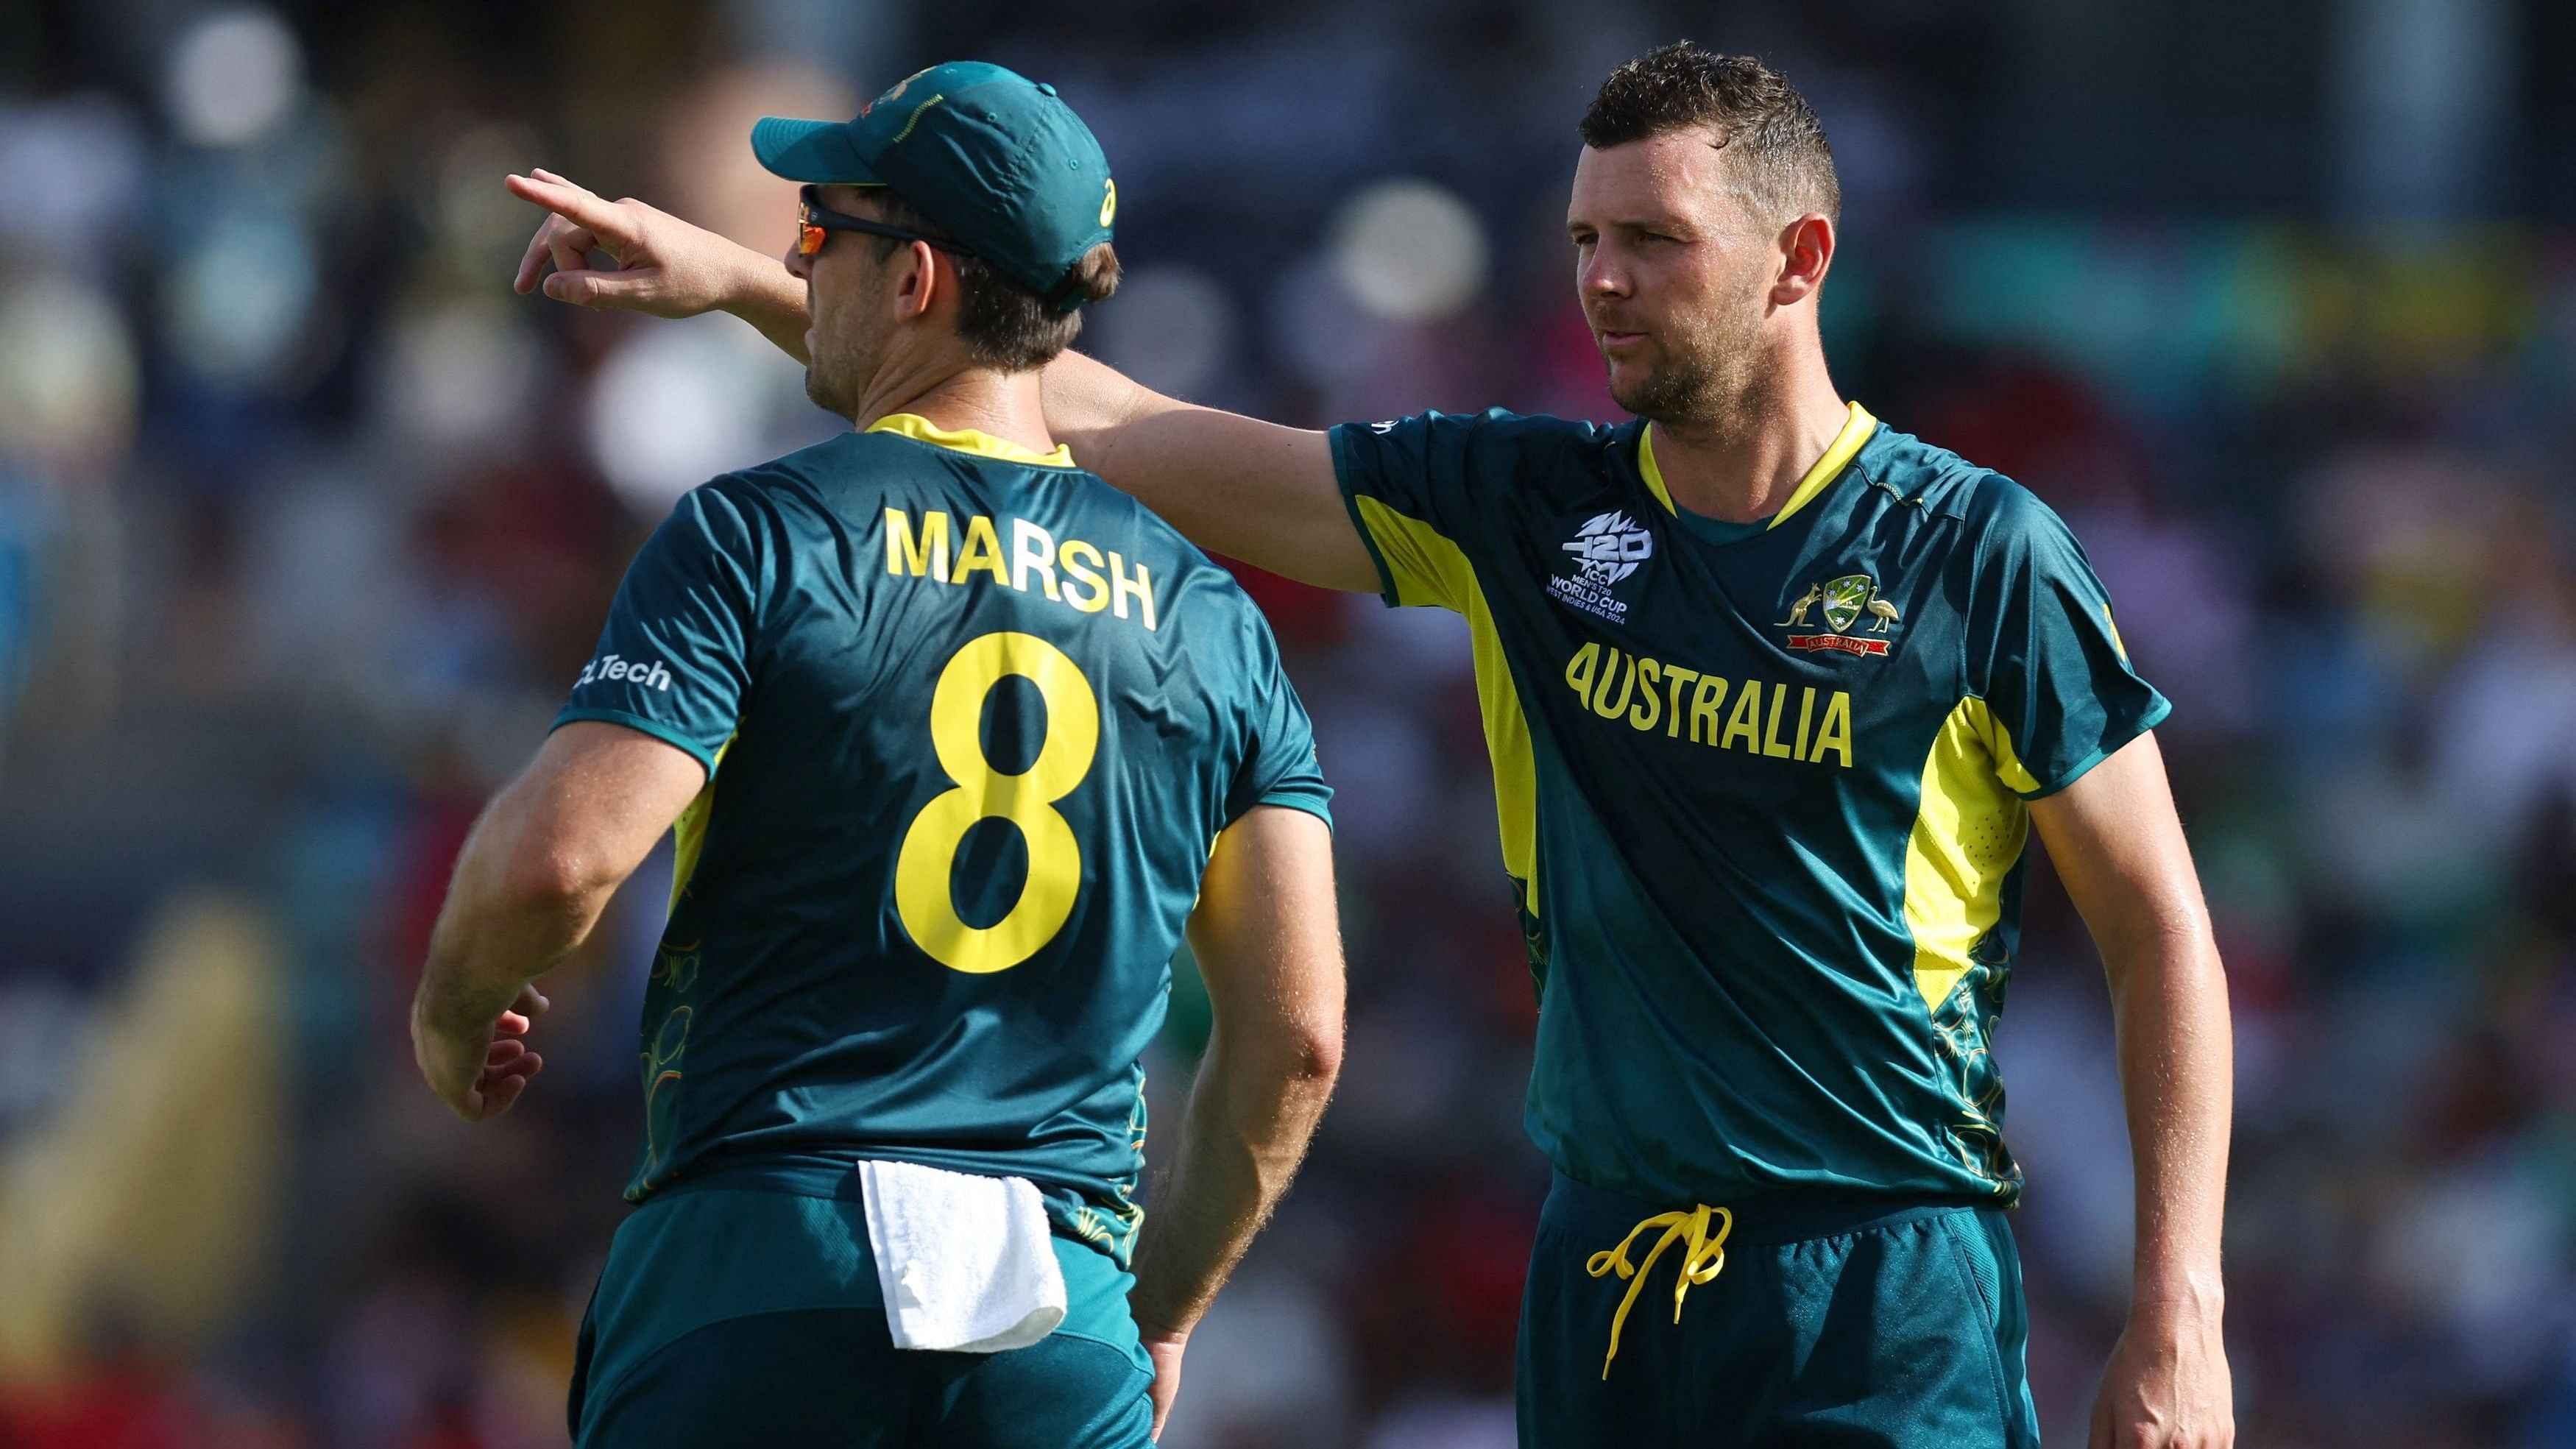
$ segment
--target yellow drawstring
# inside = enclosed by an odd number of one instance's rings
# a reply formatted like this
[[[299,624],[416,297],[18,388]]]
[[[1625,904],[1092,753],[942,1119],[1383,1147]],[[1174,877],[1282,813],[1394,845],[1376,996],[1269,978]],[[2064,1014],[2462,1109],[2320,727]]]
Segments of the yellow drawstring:
[[[1701,1205],[1689,1212],[1674,1211],[1652,1216],[1638,1223],[1616,1248],[1593,1254],[1586,1269],[1595,1278],[1614,1272],[1631,1285],[1614,1315],[1602,1378],[1606,1380],[1611,1360],[1615,1359],[1623,1324],[1651,1268],[1665,1248],[1680,1239],[1686,1249],[1674,1290],[1674,1321],[1677,1326],[1689,1286],[1708,1283],[1718,1275],[1724,1264],[1723,1246],[1733,1223],[1729,1209]],[[1639,1235],[1659,1226],[1665,1229],[1640,1266],[1630,1266],[1626,1251]],[[1713,1237],[1707,1232],[1712,1213],[1719,1221]]]

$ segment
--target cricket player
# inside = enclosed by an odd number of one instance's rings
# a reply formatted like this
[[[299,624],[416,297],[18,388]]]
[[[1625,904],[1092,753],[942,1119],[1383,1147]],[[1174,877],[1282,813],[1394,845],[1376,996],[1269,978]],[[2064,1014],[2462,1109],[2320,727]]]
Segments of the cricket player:
[[[1071,354],[1048,369],[1047,423],[1081,460],[1210,548],[1310,583],[1461,612],[1469,622],[1508,875],[1541,1001],[1527,1128],[1557,1169],[1528,1271],[1517,1391],[1525,1446],[2031,1446],[2022,1283],[2008,1215],[2020,1192],[1991,1044],[2016,956],[2024,847],[2034,824],[2106,962],[2137,1178],[2134,1300],[2091,1415],[2093,1445],[2216,1447],[2233,1442],[2219,1256],[2232,1058],[2223,972],[2151,730],[2169,707],[2131,666],[2104,590],[2062,520],[2017,484],[1885,424],[1835,389],[1816,320],[1839,235],[1839,185],[1823,127],[1800,94],[1763,64],[1675,43],[1619,67],[1585,113],[1565,231],[1579,296],[1628,424],[1439,413],[1311,433],[1181,404]],[[764,261],[639,205],[568,199],[533,251],[622,229],[619,267],[546,276],[549,296],[676,315],[722,306],[789,344],[799,298]]]
[[[914,75],[847,122],[763,120],[751,139],[764,166],[808,184],[793,252],[809,394],[858,430],[694,489],[644,546],[620,587],[597,650],[534,764],[491,803],[463,851],[412,1015],[418,1062],[437,1093],[470,1120],[506,1111],[541,1065],[525,1039],[543,999],[530,984],[582,941],[617,886],[677,821],[676,890],[646,999],[640,1050],[647,1130],[622,1224],[584,1324],[569,1413],[582,1446],[1143,1446],[1172,1399],[1186,1337],[1302,1154],[1338,1066],[1342,993],[1324,787],[1309,726],[1262,616],[1227,574],[1133,500],[1075,466],[1042,420],[1040,372],[1115,285],[1114,186],[1096,139],[1053,90],[994,66],[959,62]],[[1140,1055],[1157,1032],[1185,924],[1216,1013],[1175,1170],[1130,1266],[1145,1119]]]

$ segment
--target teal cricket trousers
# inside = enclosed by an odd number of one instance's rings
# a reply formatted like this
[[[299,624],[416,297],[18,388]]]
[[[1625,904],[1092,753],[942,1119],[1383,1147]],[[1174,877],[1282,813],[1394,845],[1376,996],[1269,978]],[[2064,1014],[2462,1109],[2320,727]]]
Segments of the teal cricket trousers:
[[[581,1330],[568,1413],[574,1442],[583,1449],[1140,1449],[1149,1444],[1151,1371],[1125,1300],[1132,1278],[1098,1250],[1059,1238],[1054,1244],[1067,1285],[1068,1318],[1052,1335],[1030,1347],[988,1355],[899,1350],[892,1346],[860,1201],[753,1189],[665,1190],[622,1223]]]
[[[1558,1176],[1544,1208],[1531,1262],[1520,1327],[1517,1400],[1522,1449],[2037,1449],[2039,1435],[2024,1365],[2027,1325],[2017,1253],[2003,1212],[1971,1202],[1910,1202],[1851,1192],[1781,1192],[1733,1205],[1731,1213],[1672,1211]]]

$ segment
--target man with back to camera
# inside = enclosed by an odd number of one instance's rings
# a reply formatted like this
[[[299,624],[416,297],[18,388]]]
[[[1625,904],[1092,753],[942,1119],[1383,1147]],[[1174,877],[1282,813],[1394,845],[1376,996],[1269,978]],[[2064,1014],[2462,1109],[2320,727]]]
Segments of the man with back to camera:
[[[1301,431],[1174,402],[1072,354],[1048,370],[1047,420],[1086,463],[1210,548],[1309,583],[1459,610],[1470,622],[1506,860],[1542,1001],[1527,1125],[1557,1168],[1525,1289],[1518,1392],[1524,1445],[2035,1445],[2018,1258],[2005,1217],[2022,1179],[2002,1140],[2003,1088],[1988,1049],[2017,945],[2022,853],[2033,820],[2105,958],[2138,1179],[2132,1309],[2090,1417],[2093,1446],[2224,1446],[2234,1439],[2218,1259],[2232,1078],[2225,981],[2151,730],[2168,705],[2132,671],[2101,586],[2063,522],[2018,485],[1879,423],[1831,383],[1815,317],[1838,237],[1839,189],[1823,128],[1799,93],[1761,63],[1676,43],[1619,67],[1586,112],[1567,225],[1580,297],[1630,424],[1613,427],[1491,412]],[[643,206],[553,183],[521,192],[554,207],[518,279],[562,300],[677,316],[724,307],[792,350],[797,295],[763,259]],[[620,266],[587,270],[594,241]]]
[[[693,490],[645,545],[624,579],[598,648],[534,765],[492,802],[464,848],[412,1013],[417,1059],[439,1096],[474,1121],[508,1109],[541,1064],[524,1040],[544,1000],[530,983],[584,939],[611,894],[676,819],[676,887],[642,1022],[647,1131],[622,1224],[583,1327],[569,1416],[582,1446],[1142,1446],[1161,1427],[1189,1332],[1295,1168],[1337,1071],[1343,996],[1325,805],[1310,729],[1261,615],[1230,577],[1131,499],[1076,468],[1043,424],[1039,373],[1115,285],[1114,188],[1096,140],[1051,89],[989,64],[949,63],[902,82],[848,123],[762,120],[752,145],[771,171],[808,183],[794,251],[809,394],[861,429]],[[1177,1162],[1128,1272],[1144,1121],[1140,1054],[1157,1031],[1184,922],[1215,1011]]]

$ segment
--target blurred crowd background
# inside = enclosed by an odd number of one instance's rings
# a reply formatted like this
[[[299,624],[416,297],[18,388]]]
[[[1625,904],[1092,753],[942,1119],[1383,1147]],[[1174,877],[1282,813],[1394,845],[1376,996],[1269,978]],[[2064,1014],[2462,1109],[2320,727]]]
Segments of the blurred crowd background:
[[[483,1449],[559,1444],[573,1332],[612,1230],[638,1128],[637,1005],[669,868],[650,864],[553,989],[544,1078],[506,1120],[468,1130],[415,1080],[402,1015],[452,856],[481,799],[529,756],[591,645],[626,557],[685,487],[831,432],[789,365],[730,319],[651,323],[511,296],[509,274],[536,218],[499,180],[539,164],[776,250],[791,237],[792,189],[752,166],[745,133],[758,114],[835,115],[930,60],[987,57],[1056,83],[1099,131],[1119,176],[1126,285],[1082,344],[1163,389],[1305,425],[1485,405],[1613,418],[1574,300],[1561,214],[1582,105],[1612,64],[1678,34],[1772,59],[1818,104],[1841,163],[1849,214],[1825,312],[1838,381],[1890,422],[2017,476],[2070,517],[2116,597],[2135,657],[2177,705],[2163,736],[2233,978],[2239,1069],[2227,1315],[2250,1446],[2576,1446],[2576,131],[2576,9],[2556,0],[1734,0],[1096,0],[1090,4],[761,0],[203,4],[193,0],[12,0],[0,17],[0,1446]],[[1454,618],[1248,578],[1282,634],[1335,783],[1354,990],[1347,1075],[1304,1180],[1194,1343],[1173,1446],[1497,1449],[1511,1442],[1509,1346],[1544,1168],[1517,1126],[1534,1013],[1499,861],[1462,629]],[[2125,1305],[2131,1179],[2098,959],[2041,862],[2000,1053],[2024,1163],[2034,1382],[2051,1442],[2073,1444]],[[1152,1083],[1168,1131],[1206,1021],[1185,969]]]

